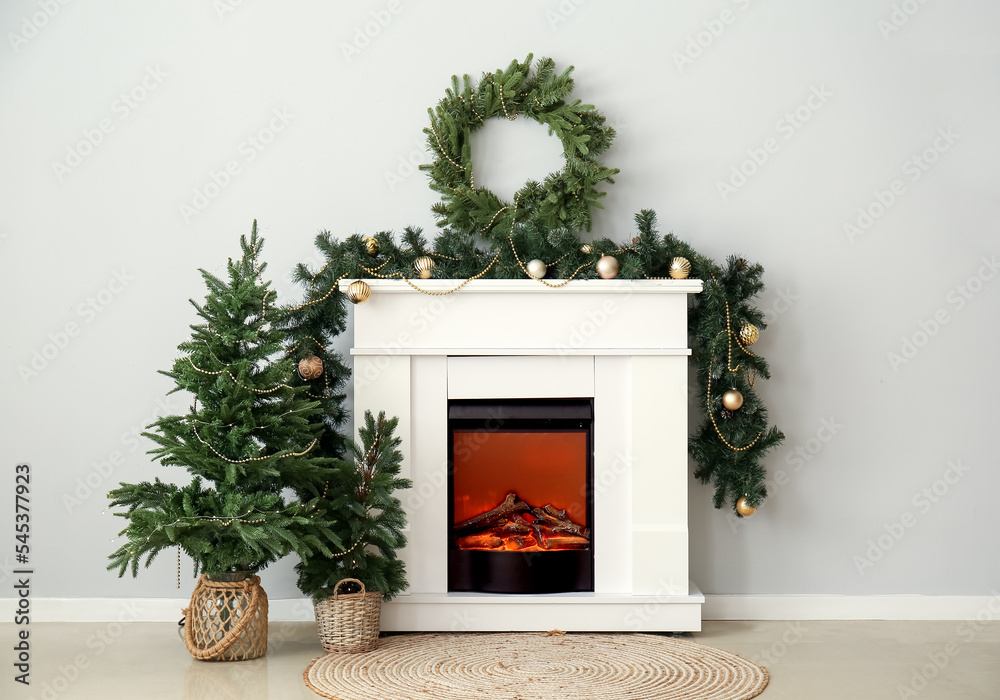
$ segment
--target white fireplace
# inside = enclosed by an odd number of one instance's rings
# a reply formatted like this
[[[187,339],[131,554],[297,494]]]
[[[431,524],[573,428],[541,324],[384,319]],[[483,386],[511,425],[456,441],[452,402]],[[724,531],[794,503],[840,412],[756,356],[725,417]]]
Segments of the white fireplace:
[[[474,280],[451,295],[424,295],[402,280],[367,280],[373,290],[369,302],[354,307],[354,415],[370,410],[398,417],[404,457],[403,475],[413,480],[413,488],[399,495],[408,515],[408,545],[401,555],[406,562],[410,589],[383,607],[381,628],[387,631],[605,630],[699,631],[704,597],[688,579],[689,538],[688,531],[687,386],[688,382],[687,297],[703,289],[699,280],[586,280],[551,289],[532,280]],[[449,401],[576,399],[592,401],[592,590],[537,595],[449,591]],[[460,284],[453,280],[413,280],[425,292],[445,292]]]

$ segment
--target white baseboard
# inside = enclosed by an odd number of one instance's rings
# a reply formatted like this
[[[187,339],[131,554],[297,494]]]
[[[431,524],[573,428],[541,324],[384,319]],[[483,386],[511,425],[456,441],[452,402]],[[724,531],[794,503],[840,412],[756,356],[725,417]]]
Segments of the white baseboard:
[[[896,595],[868,596],[793,595],[757,596],[743,595],[706,595],[702,611],[703,620],[961,620],[973,618],[1000,619],[1000,591],[988,596],[942,596]],[[31,622],[72,622],[177,621],[190,599],[173,598],[135,599],[113,598],[65,599],[35,598],[31,600]],[[269,600],[269,619],[273,621],[309,621],[314,619],[313,607],[309,598]],[[18,603],[16,598],[2,598],[0,602],[0,619],[12,621]]]
[[[753,596],[747,595],[707,595],[702,614],[704,620],[962,620],[986,613],[992,615],[991,619],[1000,619],[1000,593],[994,590],[991,596],[880,595],[874,596],[802,595]]]

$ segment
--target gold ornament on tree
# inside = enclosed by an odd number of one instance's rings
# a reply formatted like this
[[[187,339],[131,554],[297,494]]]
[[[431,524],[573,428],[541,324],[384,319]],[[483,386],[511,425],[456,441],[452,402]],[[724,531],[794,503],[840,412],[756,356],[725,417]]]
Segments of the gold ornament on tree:
[[[363,243],[366,250],[369,255],[377,255],[380,250],[380,245],[377,239],[372,236],[367,236],[363,238]]]
[[[310,381],[319,378],[323,373],[323,360],[316,355],[312,355],[299,361],[298,366],[298,371],[301,378],[305,380]]]
[[[741,328],[739,334],[739,338],[742,345],[747,346],[754,344],[759,339],[759,330],[755,325],[748,323],[744,323]]]
[[[684,279],[688,277],[691,271],[691,263],[685,257],[674,257],[669,264],[669,276],[673,279]]]
[[[744,496],[737,501],[736,508],[737,512],[744,517],[752,516],[756,512],[756,508],[750,504],[746,496]]]
[[[547,266],[541,259],[533,259],[527,263],[526,267],[527,273],[530,277],[537,279],[541,279],[546,276]]]
[[[722,403],[725,408],[731,411],[737,411],[743,404],[743,396],[737,389],[733,388],[724,393],[722,397]]]
[[[603,279],[614,279],[618,275],[620,267],[617,259],[609,255],[605,255],[598,260],[596,264],[596,270],[599,276]]]
[[[371,287],[363,280],[356,280],[348,286],[347,295],[348,299],[354,304],[360,304],[365,302],[371,297]]]
[[[414,269],[421,280],[422,279],[428,279],[432,277],[435,263],[429,256],[424,256],[414,260]]]
[[[591,244],[587,243],[582,245],[580,249],[582,253],[589,255],[593,252],[593,248],[592,248]]]

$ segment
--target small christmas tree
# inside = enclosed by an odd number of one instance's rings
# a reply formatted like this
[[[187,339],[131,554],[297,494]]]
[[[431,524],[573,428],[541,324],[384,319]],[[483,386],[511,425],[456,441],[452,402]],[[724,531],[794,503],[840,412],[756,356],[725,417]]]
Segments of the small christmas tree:
[[[203,306],[191,301],[204,322],[192,326],[192,337],[178,346],[182,354],[165,374],[177,382],[173,391],[189,391],[194,399],[189,413],[160,418],[146,435],[159,445],[150,452],[165,466],[182,466],[195,477],[185,487],[161,481],[123,484],[109,493],[112,506],[122,506],[129,525],[120,533],[128,540],[111,555],[108,569],[117,569],[120,577],[130,568],[134,577],[143,556],[147,567],[161,550],[178,545],[195,561],[195,571],[216,575],[229,571],[258,570],[293,551],[306,558],[319,552],[329,557],[342,546],[319,502],[329,474],[331,460],[317,457],[316,445],[324,427],[318,416],[318,404],[303,396],[304,388],[289,386],[294,360],[280,349],[286,335],[276,328],[280,313],[257,258],[262,245],[255,222],[249,239],[241,236],[242,258],[228,263],[228,282],[200,270],[209,291]],[[294,500],[282,495],[285,488],[294,490]]]
[[[405,565],[397,556],[396,551],[407,544],[402,530],[406,523],[405,513],[399,500],[393,494],[395,490],[410,488],[412,482],[399,476],[402,455],[398,448],[401,440],[393,435],[398,423],[398,418],[387,419],[382,411],[375,420],[369,410],[365,412],[365,426],[359,430],[362,446],[352,443],[351,449],[357,465],[338,464],[335,468],[337,475],[331,483],[323,504],[333,511],[346,513],[337,532],[347,550],[330,558],[316,556],[304,558],[297,566],[299,590],[317,600],[330,596],[337,583],[344,578],[355,578],[363,582],[368,590],[380,592],[387,601],[406,588]],[[343,593],[355,592],[344,586]]]

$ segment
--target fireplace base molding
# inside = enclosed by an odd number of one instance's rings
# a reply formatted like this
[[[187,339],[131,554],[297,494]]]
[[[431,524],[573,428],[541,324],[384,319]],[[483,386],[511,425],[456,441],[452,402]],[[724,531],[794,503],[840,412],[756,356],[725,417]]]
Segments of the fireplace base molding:
[[[701,631],[701,609],[706,597],[690,582],[688,595],[625,595],[582,593],[568,593],[537,595],[518,595],[459,593],[402,595],[382,605],[381,630],[391,632],[433,632],[546,631],[556,629],[569,632],[599,631],[672,632]]]
[[[398,417],[404,476],[413,480],[413,488],[398,495],[408,514],[408,545],[400,554],[406,563],[410,589],[383,607],[382,628],[388,631],[492,630],[699,631],[704,597],[688,579],[688,395],[687,296],[701,291],[700,280],[578,280],[553,290],[530,280],[475,280],[448,296],[424,296],[400,280],[368,280],[373,292],[368,302],[354,307],[354,414],[383,411]],[[527,595],[448,592],[450,530],[448,495],[448,404],[456,399],[593,399],[593,592]],[[429,292],[444,292],[458,285],[455,280],[421,280],[414,283]]]

